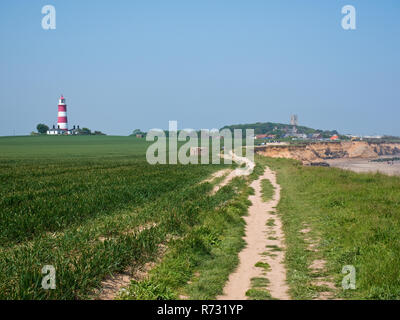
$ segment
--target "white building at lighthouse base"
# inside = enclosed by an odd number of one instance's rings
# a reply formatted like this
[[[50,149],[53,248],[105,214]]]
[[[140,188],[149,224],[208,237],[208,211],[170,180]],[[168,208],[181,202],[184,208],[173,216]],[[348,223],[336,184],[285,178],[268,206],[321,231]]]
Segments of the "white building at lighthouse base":
[[[61,129],[51,128],[53,129],[49,129],[47,132],[47,135],[60,135],[65,134],[65,131]]]
[[[75,125],[73,129],[64,130],[64,129],[57,128],[56,129],[54,125],[53,128],[52,128],[47,131],[47,135],[78,135],[79,133],[79,125],[77,129],[76,130]]]

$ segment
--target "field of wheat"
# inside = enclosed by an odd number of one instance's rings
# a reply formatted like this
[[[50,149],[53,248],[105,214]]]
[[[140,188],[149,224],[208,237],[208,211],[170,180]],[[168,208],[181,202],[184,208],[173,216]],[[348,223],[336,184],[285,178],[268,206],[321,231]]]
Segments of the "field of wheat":
[[[192,276],[194,269],[221,242],[224,231],[224,220],[218,227],[210,223],[218,219],[218,210],[226,210],[237,194],[231,185],[212,197],[209,193],[213,184],[201,182],[223,165],[151,165],[146,162],[145,151],[149,143],[144,140],[130,137],[7,137],[0,140],[0,299],[81,299],[93,297],[94,289],[101,287],[101,281],[108,276],[122,271],[128,266],[139,265],[155,258],[160,245],[173,238],[171,249],[175,246],[188,255],[181,257],[180,265],[173,259],[176,275],[166,277],[170,282],[169,289],[181,287]],[[46,290],[42,288],[43,275],[40,271],[44,265],[53,265],[56,271],[56,290]],[[236,219],[246,210],[244,206],[237,214]],[[227,214],[225,223],[230,223],[231,216]],[[169,273],[174,270],[174,266],[168,266]],[[247,187],[239,182],[238,189]],[[221,281],[227,276],[225,271]],[[177,296],[172,290],[171,296]]]

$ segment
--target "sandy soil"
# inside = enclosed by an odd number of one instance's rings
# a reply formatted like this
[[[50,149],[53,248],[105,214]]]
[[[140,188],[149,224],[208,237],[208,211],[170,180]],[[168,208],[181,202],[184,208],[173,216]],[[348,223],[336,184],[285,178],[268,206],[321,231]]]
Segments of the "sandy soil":
[[[284,237],[281,226],[281,222],[278,216],[273,214],[280,198],[280,187],[276,182],[275,174],[267,168],[263,175],[250,185],[255,191],[255,195],[250,196],[249,199],[252,203],[249,209],[249,215],[244,217],[246,224],[246,234],[244,239],[248,245],[239,254],[239,265],[235,272],[231,274],[227,283],[224,289],[224,294],[216,299],[225,300],[233,299],[242,300],[247,300],[245,293],[251,286],[251,279],[255,277],[267,277],[270,282],[268,289],[273,298],[282,299],[289,299],[288,293],[288,287],[286,283],[286,270],[283,263],[284,254],[284,250],[278,251],[271,250],[274,256],[262,254],[268,251],[267,245],[272,246],[277,246],[283,250],[284,244]],[[275,189],[275,193],[273,199],[266,203],[262,201],[261,186],[261,182],[264,178],[270,180]],[[268,263],[271,268],[266,274],[264,268],[255,267],[255,264],[260,261]],[[269,218],[274,218],[274,225],[270,227],[265,226]],[[275,240],[268,240],[268,235],[274,236]]]
[[[93,298],[97,300],[114,300],[122,288],[128,287],[132,280],[140,281],[145,279],[147,276],[149,271],[156,266],[156,265],[161,259],[163,257],[166,250],[166,245],[160,245],[159,248],[156,261],[151,261],[141,266],[137,266],[137,267],[133,269],[129,268],[124,272],[112,275],[106,278],[101,284],[101,288],[95,291]]]
[[[210,183],[214,181],[215,179],[220,178],[229,174],[232,171],[229,169],[221,169],[221,170],[214,172],[209,178],[204,180],[203,182],[210,182]]]
[[[393,165],[386,162],[372,162],[368,159],[349,159],[341,159],[325,160],[330,166],[352,171],[357,172],[378,172],[390,175],[400,175],[400,161],[394,161]],[[384,158],[388,158],[386,155]]]
[[[255,163],[245,157],[240,157],[236,155],[231,151],[228,155],[224,155],[222,156],[223,158],[231,160],[239,164],[245,164],[245,167],[241,168],[238,168],[234,170],[229,172],[229,173],[222,182],[215,186],[212,192],[212,193],[216,193],[218,190],[227,185],[230,181],[236,177],[241,176],[246,176],[250,175],[253,171],[255,166]]]
[[[158,250],[156,261],[151,261],[143,265],[139,265],[134,267],[128,267],[124,272],[111,275],[102,281],[100,288],[94,291],[91,298],[98,300],[113,300],[118,294],[121,289],[128,286],[132,280],[143,280],[147,275],[148,271],[152,269],[161,258],[164,254],[166,250],[166,246],[164,244],[160,244]],[[136,232],[134,233],[139,233],[150,228],[157,226],[155,223],[151,223],[144,225],[125,233],[126,234]],[[103,242],[107,239],[100,236],[99,241]]]

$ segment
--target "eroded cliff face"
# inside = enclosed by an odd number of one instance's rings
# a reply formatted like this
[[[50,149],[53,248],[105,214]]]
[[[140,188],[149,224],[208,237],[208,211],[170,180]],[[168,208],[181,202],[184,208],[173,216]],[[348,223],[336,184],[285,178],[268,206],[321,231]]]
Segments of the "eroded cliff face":
[[[265,156],[277,158],[290,158],[302,161],[305,164],[316,162],[320,162],[327,159],[348,158],[376,158],[382,155],[395,155],[400,153],[400,143],[370,143],[362,141],[353,141],[351,142],[323,142],[311,143],[306,145],[268,146],[256,147],[254,152]]]

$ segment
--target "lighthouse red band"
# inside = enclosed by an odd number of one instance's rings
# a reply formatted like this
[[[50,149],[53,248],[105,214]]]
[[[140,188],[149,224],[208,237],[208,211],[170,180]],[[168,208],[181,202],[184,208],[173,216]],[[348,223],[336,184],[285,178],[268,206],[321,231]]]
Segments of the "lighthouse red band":
[[[57,124],[59,129],[67,131],[68,130],[67,111],[67,106],[65,102],[65,98],[61,95],[58,106],[58,120]]]

